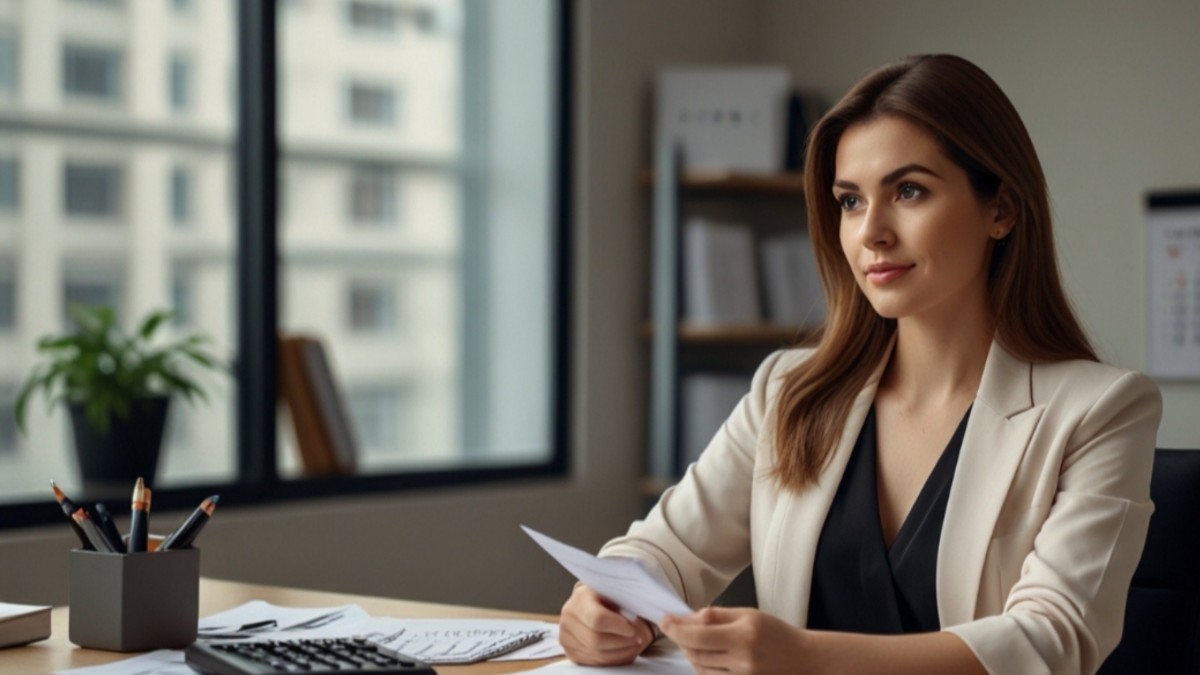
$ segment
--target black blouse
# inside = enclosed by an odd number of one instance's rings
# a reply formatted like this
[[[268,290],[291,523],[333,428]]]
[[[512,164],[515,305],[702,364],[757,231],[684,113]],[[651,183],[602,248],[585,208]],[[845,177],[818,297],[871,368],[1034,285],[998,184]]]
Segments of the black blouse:
[[[875,634],[894,634],[935,631],[940,629],[935,581],[938,547],[947,501],[970,411],[965,415],[935,465],[889,549],[885,545],[880,517],[877,488],[875,412],[873,406],[865,420],[819,538],[815,559],[808,622],[808,628]]]

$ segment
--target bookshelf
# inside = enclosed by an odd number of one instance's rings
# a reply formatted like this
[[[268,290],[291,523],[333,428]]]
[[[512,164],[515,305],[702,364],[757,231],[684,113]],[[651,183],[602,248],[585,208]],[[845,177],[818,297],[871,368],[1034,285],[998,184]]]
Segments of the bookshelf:
[[[638,327],[641,338],[648,343],[650,354],[650,408],[646,473],[640,485],[643,494],[652,499],[677,480],[691,457],[680,446],[695,447],[697,431],[686,426],[684,379],[697,373],[744,377],[746,383],[761,360],[774,350],[797,343],[812,335],[812,327],[765,322],[732,324],[694,323],[684,320],[683,303],[683,212],[692,202],[718,203],[727,213],[739,214],[766,205],[777,212],[782,211],[792,223],[803,222],[803,173],[754,174],[726,171],[683,171],[681,150],[671,143],[662,143],[656,152],[654,168],[641,171],[637,179],[640,186],[652,195],[651,318]]]

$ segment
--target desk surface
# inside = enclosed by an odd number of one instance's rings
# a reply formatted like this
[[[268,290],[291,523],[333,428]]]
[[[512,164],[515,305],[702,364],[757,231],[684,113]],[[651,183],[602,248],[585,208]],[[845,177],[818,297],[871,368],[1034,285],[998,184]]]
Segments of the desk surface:
[[[403,618],[411,617],[436,618],[518,618],[557,621],[555,616],[501,611],[277,587],[216,580],[204,578],[200,583],[199,611],[201,616],[207,616],[256,599],[279,605],[313,607],[358,604],[372,616]],[[50,673],[63,669],[105,664],[135,655],[80,648],[69,642],[68,635],[68,607],[57,607],[52,612],[52,634],[50,639],[19,648],[0,650],[0,673]],[[485,675],[523,671],[544,665],[550,661],[482,663],[469,666],[436,666],[439,675]]]

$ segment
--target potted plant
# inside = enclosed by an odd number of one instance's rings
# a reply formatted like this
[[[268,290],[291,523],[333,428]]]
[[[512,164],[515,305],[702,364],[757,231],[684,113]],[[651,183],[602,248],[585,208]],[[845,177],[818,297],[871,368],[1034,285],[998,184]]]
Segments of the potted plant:
[[[161,442],[171,396],[181,394],[190,401],[198,397],[207,401],[206,393],[184,368],[185,363],[209,370],[223,369],[219,361],[204,350],[209,338],[196,333],[158,348],[152,343],[157,330],[173,315],[163,309],[149,314],[134,334],[126,335],[116,323],[112,308],[72,305],[69,310],[76,324],[66,335],[42,337],[36,349],[48,359],[34,368],[20,390],[14,410],[18,425],[24,433],[26,408],[31,395],[42,390],[48,408],[63,402],[69,410],[78,462],[85,487],[101,488],[118,484],[128,487],[139,475],[152,482],[158,464]]]

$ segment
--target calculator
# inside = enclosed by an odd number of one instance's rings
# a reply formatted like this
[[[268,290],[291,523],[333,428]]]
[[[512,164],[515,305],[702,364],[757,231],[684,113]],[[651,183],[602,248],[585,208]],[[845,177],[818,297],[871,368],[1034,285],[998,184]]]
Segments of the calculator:
[[[435,675],[436,671],[426,663],[361,638],[303,638],[282,640],[196,642],[185,649],[185,662],[192,669],[205,675],[262,675],[280,673],[308,673],[312,675],[335,673],[342,675]]]

